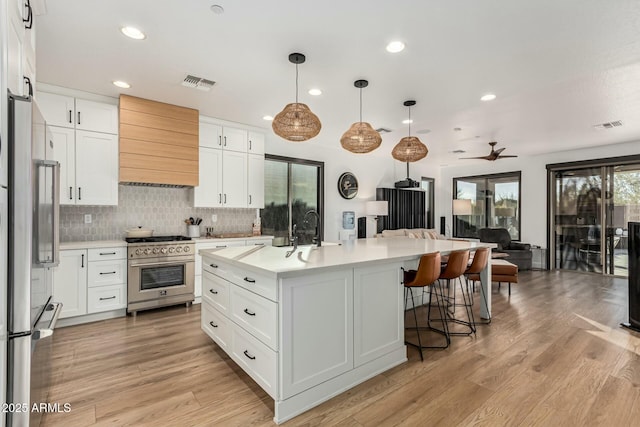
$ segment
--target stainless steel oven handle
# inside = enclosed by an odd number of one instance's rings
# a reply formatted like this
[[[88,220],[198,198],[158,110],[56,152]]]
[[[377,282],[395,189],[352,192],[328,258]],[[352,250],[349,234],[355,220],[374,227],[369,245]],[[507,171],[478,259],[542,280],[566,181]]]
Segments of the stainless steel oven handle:
[[[165,265],[171,265],[184,264],[195,263],[195,261],[193,260],[175,260],[171,261],[160,261],[156,262],[138,263],[131,262],[129,265],[131,267],[153,267]]]

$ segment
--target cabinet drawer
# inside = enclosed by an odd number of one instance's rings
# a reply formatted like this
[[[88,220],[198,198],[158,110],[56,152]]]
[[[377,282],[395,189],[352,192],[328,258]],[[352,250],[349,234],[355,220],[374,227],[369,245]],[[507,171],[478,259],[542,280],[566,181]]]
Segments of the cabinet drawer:
[[[114,260],[112,261],[94,261],[88,263],[88,287],[94,287],[98,286],[122,284],[127,282],[127,260]]]
[[[207,302],[203,302],[201,306],[201,329],[223,349],[229,354],[230,348],[231,330],[233,323],[222,314],[214,308],[210,306]]]
[[[239,287],[231,285],[230,298],[230,317],[235,322],[272,349],[277,350],[277,304],[267,299]]]
[[[226,280],[214,275],[207,271],[204,271],[202,277],[202,299],[210,304],[210,305],[226,315],[228,315],[229,301],[229,291],[230,283],[226,281]]]
[[[127,247],[117,247],[115,248],[106,248],[88,249],[88,257],[89,261],[102,261],[104,260],[127,259]]]
[[[257,273],[248,273],[239,268],[215,261],[203,264],[203,270],[208,271],[227,280],[232,283],[249,290],[273,301],[277,301],[277,292],[276,279],[267,277]]]
[[[89,288],[87,293],[88,313],[93,313],[124,308],[126,307],[126,287],[125,283],[120,285],[114,285]]]
[[[231,357],[239,364],[241,368],[255,380],[272,398],[276,398],[277,358],[277,353],[273,351],[241,328],[236,326],[232,328],[232,346]]]
[[[199,250],[204,249],[223,249],[229,247],[234,247],[245,246],[246,240],[231,240],[222,241],[211,241],[207,242],[197,243],[195,249],[196,257],[195,264],[196,274],[200,274],[200,271],[202,267],[202,258],[199,254]]]

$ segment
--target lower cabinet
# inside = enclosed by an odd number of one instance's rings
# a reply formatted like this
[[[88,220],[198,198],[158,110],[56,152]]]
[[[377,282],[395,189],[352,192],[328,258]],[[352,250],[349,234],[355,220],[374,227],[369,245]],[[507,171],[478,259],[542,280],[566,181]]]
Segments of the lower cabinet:
[[[87,267],[88,259],[86,250],[60,250],[60,265],[55,267],[53,273],[53,300],[57,302],[62,302],[63,306],[59,317],[64,318],[87,314]]]

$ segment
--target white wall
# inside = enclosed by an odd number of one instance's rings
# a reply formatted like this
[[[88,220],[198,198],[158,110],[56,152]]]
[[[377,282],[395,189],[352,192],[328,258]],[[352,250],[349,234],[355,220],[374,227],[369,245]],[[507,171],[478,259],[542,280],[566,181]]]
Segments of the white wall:
[[[383,141],[382,146],[372,153],[364,154],[354,154],[342,149],[338,139],[334,140],[321,134],[310,141],[298,143],[289,142],[275,135],[272,130],[267,129],[266,153],[270,154],[324,162],[325,185],[324,239],[328,241],[337,241],[339,231],[342,227],[342,211],[355,211],[356,218],[364,215],[366,201],[375,200],[375,189],[379,187],[393,187],[394,182],[406,178],[406,164],[394,160],[391,155],[391,149],[397,141]],[[345,172],[352,172],[358,180],[359,188],[357,196],[353,199],[343,199],[339,194],[337,188],[337,182],[340,175]],[[433,173],[439,169],[428,157],[421,161],[410,165],[410,174],[412,179],[419,181],[422,176],[437,178]]]
[[[514,159],[497,160],[493,162],[483,161],[470,161],[460,160],[460,166],[442,168],[441,177],[436,196],[436,216],[446,216],[448,225],[452,223],[451,208],[453,185],[452,178],[457,177],[517,171],[522,171],[521,184],[521,241],[547,247],[547,182],[546,165],[548,164],[640,154],[640,142],[631,142],[592,148],[559,152],[537,156],[521,157]]]

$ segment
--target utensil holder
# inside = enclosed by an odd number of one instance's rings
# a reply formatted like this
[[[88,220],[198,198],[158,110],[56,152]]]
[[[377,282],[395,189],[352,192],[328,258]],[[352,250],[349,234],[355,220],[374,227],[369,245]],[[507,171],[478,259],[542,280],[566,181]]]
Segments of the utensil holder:
[[[190,237],[195,238],[200,237],[200,229],[199,225],[187,225],[187,236]]]

